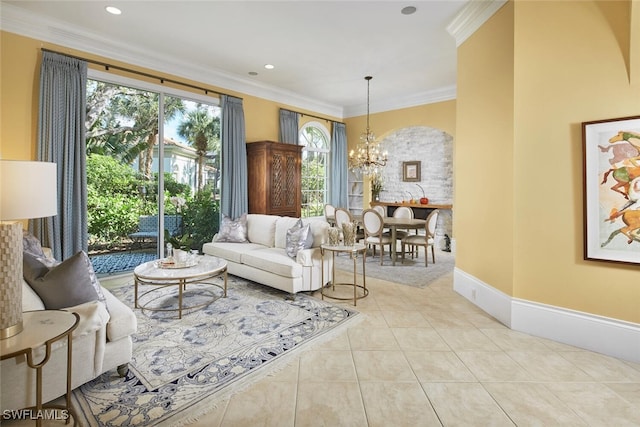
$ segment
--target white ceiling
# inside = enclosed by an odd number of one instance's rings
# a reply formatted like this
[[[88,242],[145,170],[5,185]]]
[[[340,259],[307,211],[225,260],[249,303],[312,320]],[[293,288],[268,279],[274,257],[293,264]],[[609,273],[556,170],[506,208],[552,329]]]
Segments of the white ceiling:
[[[371,75],[371,111],[375,112],[455,98],[456,70],[456,38],[449,32],[469,0],[421,1],[410,0],[372,1],[10,1],[1,0],[2,29],[150,68],[160,73],[170,73],[220,87],[274,100],[321,113],[344,117],[362,114],[366,111],[366,75]],[[115,5],[123,11],[118,17],[105,12],[105,5]],[[411,15],[402,15],[401,8],[414,5],[418,11]],[[264,68],[266,63],[276,65],[272,71]]]

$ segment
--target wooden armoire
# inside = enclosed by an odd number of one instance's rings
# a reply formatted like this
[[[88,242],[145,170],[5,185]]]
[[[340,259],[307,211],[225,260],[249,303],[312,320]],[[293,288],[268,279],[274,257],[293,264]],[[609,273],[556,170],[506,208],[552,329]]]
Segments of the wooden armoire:
[[[302,146],[269,141],[259,141],[246,144],[247,150],[248,185],[248,195],[249,213],[269,214],[299,218],[301,213],[301,158]]]

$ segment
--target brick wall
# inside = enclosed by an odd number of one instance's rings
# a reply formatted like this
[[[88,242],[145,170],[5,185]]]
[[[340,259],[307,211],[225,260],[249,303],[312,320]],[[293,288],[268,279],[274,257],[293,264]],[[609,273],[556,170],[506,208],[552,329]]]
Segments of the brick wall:
[[[429,204],[453,204],[453,137],[440,130],[427,127],[418,126],[400,129],[386,136],[382,141],[384,148],[389,153],[389,160],[386,167],[382,168],[382,175],[385,182],[384,189],[380,195],[381,201],[401,201],[424,196],[418,184],[424,189],[425,196],[429,198]],[[439,246],[441,238],[446,233],[452,238],[452,212],[448,210],[442,210],[439,217],[436,235],[436,242]],[[403,182],[403,163],[409,161],[421,161],[421,178],[419,182]]]

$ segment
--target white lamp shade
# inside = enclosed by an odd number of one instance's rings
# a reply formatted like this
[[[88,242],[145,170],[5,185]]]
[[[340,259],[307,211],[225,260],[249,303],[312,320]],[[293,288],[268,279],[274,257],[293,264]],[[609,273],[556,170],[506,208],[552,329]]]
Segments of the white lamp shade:
[[[55,163],[34,161],[0,160],[0,220],[16,220],[47,217],[57,215],[57,169]]]

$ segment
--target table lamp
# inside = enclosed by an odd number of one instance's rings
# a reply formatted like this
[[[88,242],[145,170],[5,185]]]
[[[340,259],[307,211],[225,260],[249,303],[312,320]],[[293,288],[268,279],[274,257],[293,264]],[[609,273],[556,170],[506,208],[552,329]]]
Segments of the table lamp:
[[[22,329],[23,232],[22,220],[57,215],[57,172],[55,163],[32,161],[0,160],[0,339],[5,339],[20,333]]]

